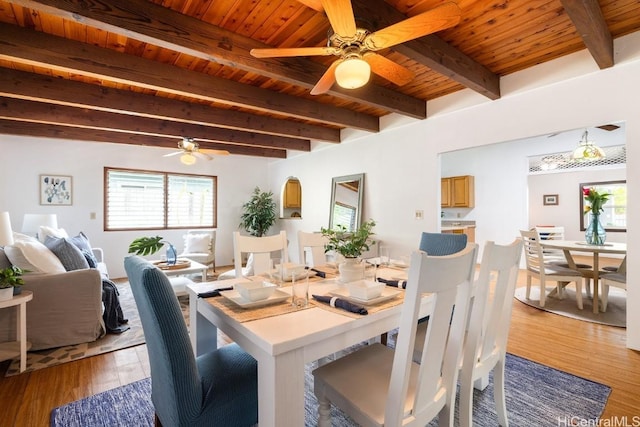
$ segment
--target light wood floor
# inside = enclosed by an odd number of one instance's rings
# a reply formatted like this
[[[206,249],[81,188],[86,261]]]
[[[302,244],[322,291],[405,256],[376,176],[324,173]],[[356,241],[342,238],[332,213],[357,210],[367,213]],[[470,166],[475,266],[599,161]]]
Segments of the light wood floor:
[[[640,353],[625,348],[625,329],[605,326],[571,319],[537,310],[514,300],[513,317],[509,340],[508,352],[610,386],[612,391],[602,418],[611,419],[626,416],[630,424],[633,417],[640,417]],[[0,363],[0,427],[11,426],[29,427],[48,426],[51,409],[61,405],[150,376],[146,348],[142,345],[135,347],[80,360],[41,370],[5,378],[4,373],[9,363]],[[518,284],[525,285],[525,276],[521,273]],[[556,420],[549,420],[548,425],[557,425]]]

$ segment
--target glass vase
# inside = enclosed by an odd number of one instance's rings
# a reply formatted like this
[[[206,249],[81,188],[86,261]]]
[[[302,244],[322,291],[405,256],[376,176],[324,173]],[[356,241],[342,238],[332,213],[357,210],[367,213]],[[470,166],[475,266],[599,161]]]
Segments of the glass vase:
[[[175,265],[177,261],[177,252],[174,246],[168,243],[168,247],[166,251],[166,264],[169,266]]]
[[[590,213],[590,220],[586,228],[585,233],[585,239],[587,244],[594,245],[603,245],[606,240],[606,234],[605,230],[600,221],[600,214]]]

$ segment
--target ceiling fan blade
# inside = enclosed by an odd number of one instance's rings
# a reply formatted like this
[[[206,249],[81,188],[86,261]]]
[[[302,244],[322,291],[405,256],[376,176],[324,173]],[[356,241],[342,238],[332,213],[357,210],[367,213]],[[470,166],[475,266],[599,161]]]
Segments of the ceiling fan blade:
[[[371,52],[368,52],[363,55],[363,59],[368,62],[371,68],[374,73],[399,86],[402,86],[410,82],[415,77],[413,72],[401,65],[379,54]]]
[[[353,37],[356,33],[356,24],[352,7],[350,0],[322,0],[321,2],[334,32],[343,37]]]
[[[433,33],[456,25],[460,20],[461,11],[457,4],[451,2],[447,2],[442,5],[377,31],[367,36],[364,41],[364,45],[370,50],[378,50],[389,47]]]
[[[208,160],[212,160],[214,158],[209,155],[199,151],[192,151],[191,154],[202,159]]]
[[[332,55],[336,55],[339,53],[339,49],[332,47],[322,46],[320,47],[308,47],[286,48],[265,48],[251,49],[250,54],[254,57],[259,58],[282,57],[309,56]]]
[[[335,82],[335,70],[338,64],[342,62],[342,59],[337,59],[339,60],[334,61],[316,84],[313,88],[310,93],[312,95],[316,95],[323,94],[329,91]]]
[[[229,155],[230,153],[229,151],[225,150],[209,149],[205,149],[201,148],[200,147],[199,152],[207,154],[211,154],[219,156]]]
[[[174,152],[163,155],[163,157],[168,157],[178,155],[183,153],[183,151],[178,151]]]

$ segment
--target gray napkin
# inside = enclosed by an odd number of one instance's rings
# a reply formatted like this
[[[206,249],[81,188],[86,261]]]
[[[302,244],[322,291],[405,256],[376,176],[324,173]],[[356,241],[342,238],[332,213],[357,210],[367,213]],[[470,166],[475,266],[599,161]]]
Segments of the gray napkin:
[[[315,300],[329,304],[333,307],[340,308],[350,312],[359,314],[363,315],[367,315],[368,313],[367,309],[361,306],[357,305],[345,300],[336,297],[317,295],[312,295]]]

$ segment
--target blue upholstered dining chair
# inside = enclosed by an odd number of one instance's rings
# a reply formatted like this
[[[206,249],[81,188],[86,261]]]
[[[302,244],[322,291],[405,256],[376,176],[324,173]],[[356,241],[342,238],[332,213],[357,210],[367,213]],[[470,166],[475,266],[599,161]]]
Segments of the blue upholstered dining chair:
[[[152,399],[156,414],[156,425],[172,426],[248,426],[257,424],[258,408],[257,383],[257,361],[235,344],[230,344],[195,358],[190,342],[186,325],[177,299],[165,274],[149,262],[137,256],[125,257],[125,268],[141,319],[150,361],[152,388]]]
[[[452,254],[463,250],[467,244],[467,234],[439,233],[422,232],[419,249],[431,256],[443,256]]]

